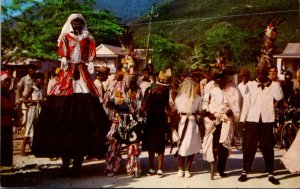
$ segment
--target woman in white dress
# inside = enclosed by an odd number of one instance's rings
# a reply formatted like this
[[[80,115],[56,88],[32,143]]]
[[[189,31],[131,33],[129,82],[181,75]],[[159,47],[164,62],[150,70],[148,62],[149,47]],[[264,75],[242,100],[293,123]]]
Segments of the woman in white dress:
[[[300,174],[300,155],[299,157],[300,151],[300,131],[299,129],[295,139],[294,140],[292,144],[288,150],[284,155],[282,159],[282,161],[285,166],[291,173]]]
[[[201,110],[201,106],[202,98],[198,95],[197,91],[198,87],[198,84],[188,77],[179,87],[178,94],[175,100],[175,105],[177,110],[181,117],[178,127],[178,132],[180,136],[181,140],[179,141],[178,150],[178,176],[183,177],[183,176],[187,177],[191,177],[190,168],[191,168],[191,164],[193,160],[196,153],[200,153],[201,147],[201,140],[200,131],[196,121],[196,117],[195,116],[197,112]],[[183,166],[185,158],[187,158],[187,163],[185,168],[185,172],[183,172]]]

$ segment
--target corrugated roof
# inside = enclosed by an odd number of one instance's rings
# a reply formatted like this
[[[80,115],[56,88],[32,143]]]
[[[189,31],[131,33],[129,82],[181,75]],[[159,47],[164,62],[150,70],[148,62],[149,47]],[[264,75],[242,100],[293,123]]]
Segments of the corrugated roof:
[[[283,50],[282,54],[274,55],[272,56],[275,58],[300,58],[300,43],[288,43],[284,50]]]

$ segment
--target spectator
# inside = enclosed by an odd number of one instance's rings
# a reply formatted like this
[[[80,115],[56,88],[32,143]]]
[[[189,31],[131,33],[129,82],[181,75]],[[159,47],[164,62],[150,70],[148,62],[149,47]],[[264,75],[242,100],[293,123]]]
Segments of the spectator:
[[[143,71],[143,75],[141,79],[140,80],[139,82],[138,80],[139,86],[141,89],[141,91],[144,98],[144,95],[147,88],[151,86],[150,74],[150,70],[148,68],[144,68]]]
[[[244,97],[245,93],[246,87],[250,79],[250,73],[248,69],[246,68],[245,68],[241,70],[240,73],[241,81],[238,85],[238,87],[243,97]]]
[[[11,77],[7,70],[2,70],[1,73],[1,158],[0,165],[3,166],[12,166],[13,162],[13,125],[12,120],[15,114],[14,110],[14,106],[15,100],[13,94],[11,90],[9,90],[11,83]]]
[[[171,125],[167,128],[169,128],[167,132],[168,136],[168,143],[170,142],[172,143],[172,147],[171,150],[172,152],[172,148],[177,144],[176,141],[174,141],[172,137],[173,135],[173,131],[176,130],[177,134],[179,121],[180,120],[180,116],[177,111],[175,105],[175,100],[178,93],[179,83],[179,81],[175,78],[174,78],[170,85],[169,98],[169,103],[171,110],[172,114],[170,115],[168,115],[168,124]]]
[[[248,180],[247,173],[251,172],[251,167],[253,162],[258,145],[258,143],[264,158],[265,164],[265,169],[269,174],[269,181],[273,184],[277,185],[281,183],[275,178],[273,174],[274,166],[274,145],[273,128],[275,120],[275,116],[274,109],[273,100],[280,101],[283,97],[283,93],[281,88],[278,82],[275,82],[268,78],[268,68],[257,68],[257,79],[254,81],[250,81],[247,86],[246,91],[243,102],[243,106],[241,115],[240,122],[245,122],[245,129],[243,141],[243,170],[242,175],[237,179],[241,182],[244,182]]]
[[[281,87],[283,91],[284,95],[284,103],[285,107],[287,107],[289,103],[293,101],[292,97],[294,96],[294,85],[293,80],[292,82],[293,77],[292,73],[290,71],[286,71],[284,75],[284,80],[281,84]]]
[[[26,96],[33,85],[33,82],[32,75],[35,71],[35,67],[32,65],[30,65],[27,75],[21,78],[17,85],[16,96],[16,103],[17,105],[21,105],[23,116],[22,122],[22,126],[26,124],[28,111],[29,108],[30,107],[23,102],[22,101],[23,97]]]
[[[149,78],[151,81],[151,83],[155,83],[155,81],[153,80],[155,80],[154,76],[155,78],[154,73],[155,75],[154,70],[154,65],[151,63],[150,63],[146,65],[146,67],[149,71]]]
[[[94,79],[94,83],[97,88],[100,95],[100,97],[99,98],[101,103],[106,103],[107,100],[103,99],[105,98],[105,92],[106,92],[105,90],[102,82],[105,82],[108,78],[108,77],[110,74],[110,68],[105,66],[100,66],[102,67],[97,67],[96,76],[95,81]]]
[[[32,76],[33,81],[33,85],[29,90],[26,96],[23,97],[22,101],[29,106],[28,115],[27,117],[26,128],[23,139],[21,150],[21,156],[26,156],[25,149],[26,145],[29,144],[33,137],[33,132],[34,126],[38,119],[45,96],[44,91],[44,86],[43,88],[44,82],[44,75],[41,73],[34,73]]]
[[[278,71],[276,66],[271,66],[269,69],[269,76],[268,74],[269,79],[271,79],[273,81],[277,81],[278,79],[277,74],[278,76]]]
[[[57,81],[57,77],[60,70],[59,68],[54,68],[56,69],[51,70],[51,77],[48,83],[47,88],[47,95],[50,95],[51,90],[52,90],[55,85]]]

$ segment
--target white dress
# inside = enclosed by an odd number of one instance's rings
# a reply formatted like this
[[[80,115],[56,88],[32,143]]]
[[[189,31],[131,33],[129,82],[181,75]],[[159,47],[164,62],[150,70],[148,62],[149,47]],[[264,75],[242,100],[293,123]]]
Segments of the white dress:
[[[31,103],[29,107],[28,115],[28,119],[26,123],[26,128],[24,136],[27,137],[33,137],[33,127],[40,114],[41,110],[41,104],[39,103]],[[44,97],[43,88],[40,89],[34,85],[32,88],[33,88],[33,91],[31,95],[31,99],[34,100],[39,100],[43,101]]]
[[[299,129],[297,135],[292,144],[288,150],[284,155],[282,159],[282,161],[286,168],[292,173],[296,173],[300,174],[300,138],[300,131]]]
[[[195,116],[193,115],[189,115],[189,120],[184,139],[178,152],[179,156],[187,156],[192,155],[198,153],[200,153],[201,147],[201,138],[199,128],[196,122]],[[196,113],[196,112],[201,110],[201,105],[202,99],[198,94],[193,101],[191,103],[187,97],[182,95],[178,95],[175,100],[175,106],[179,113],[185,113],[189,112],[190,109],[192,113]],[[187,115],[181,115],[181,118],[178,127],[178,132],[181,137],[182,133],[186,119],[187,119]]]

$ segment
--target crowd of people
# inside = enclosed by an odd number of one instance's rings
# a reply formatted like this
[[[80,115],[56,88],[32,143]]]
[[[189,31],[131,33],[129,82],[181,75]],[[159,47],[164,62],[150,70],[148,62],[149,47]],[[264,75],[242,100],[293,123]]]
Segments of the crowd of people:
[[[141,176],[140,155],[141,151],[148,152],[149,164],[148,175],[164,176],[164,158],[166,145],[169,140],[177,150],[175,155],[178,159],[178,177],[192,177],[191,169],[195,154],[203,153],[203,159],[210,163],[211,180],[217,171],[221,177],[227,177],[226,170],[226,161],[230,158],[232,141],[236,124],[245,124],[242,174],[237,181],[243,182],[247,181],[259,142],[265,163],[265,169],[269,175],[268,180],[275,185],[280,184],[273,174],[274,168],[274,155],[273,128],[275,120],[274,103],[284,100],[283,105],[287,104],[292,95],[289,71],[285,73],[287,80],[282,85],[269,73],[273,69],[258,66],[255,79],[251,79],[249,70],[243,68],[240,72],[241,82],[237,85],[232,80],[232,76],[239,73],[232,68],[219,53],[217,58],[219,62],[208,70],[196,69],[184,78],[172,76],[171,69],[161,70],[155,75],[153,64],[147,65],[143,70],[142,75],[127,73],[122,66],[117,67],[116,75],[110,76],[110,70],[107,66],[94,67],[93,62],[96,50],[95,41],[87,29],[85,20],[81,14],[72,14],[63,27],[58,42],[61,67],[53,71],[52,77],[45,88],[43,74],[34,72],[31,68],[26,76],[19,81],[16,96],[10,95],[9,86],[11,77],[8,72],[1,71],[1,165],[12,166],[12,125],[11,120],[14,116],[15,101],[29,111],[24,113],[26,129],[20,155],[26,156],[25,147],[31,140],[32,149],[31,153],[37,157],[62,158],[61,170],[63,175],[79,176],[85,158],[105,158],[105,166],[104,175],[113,176],[120,173],[122,145],[126,146],[127,157],[126,170],[128,175],[135,177]],[[293,154],[300,153],[293,146],[299,146],[299,131],[297,138],[291,148]],[[293,155],[293,160],[288,155],[283,162],[293,163],[300,160]],[[292,172],[300,172],[299,166]],[[157,153],[157,166],[155,159]]]

